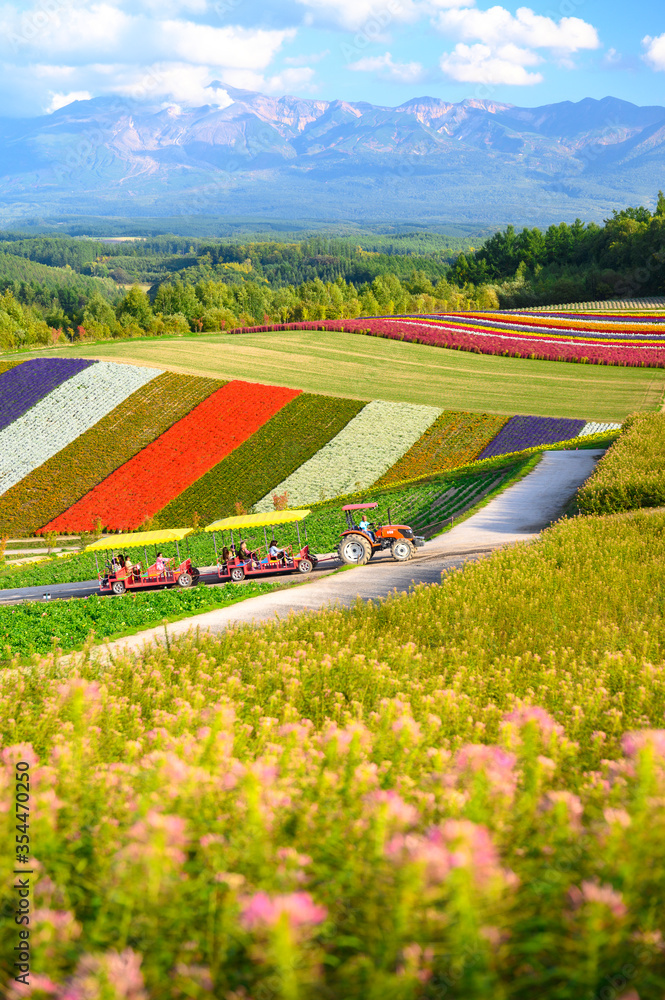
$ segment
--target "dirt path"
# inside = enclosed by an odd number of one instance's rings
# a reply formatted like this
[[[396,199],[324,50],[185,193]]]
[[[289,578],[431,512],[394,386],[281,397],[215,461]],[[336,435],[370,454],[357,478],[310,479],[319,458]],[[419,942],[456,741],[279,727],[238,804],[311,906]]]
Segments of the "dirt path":
[[[538,466],[526,477],[493,500],[485,507],[445,534],[437,537],[418,550],[415,558],[404,564],[395,563],[386,553],[376,556],[369,565],[342,571],[287,590],[254,598],[237,605],[205,613],[167,626],[169,640],[194,629],[220,632],[235,624],[257,624],[297,613],[322,609],[332,604],[350,607],[356,600],[379,600],[394,592],[408,592],[414,584],[440,583],[442,573],[471,559],[477,559],[507,544],[529,541],[559,516],[580,485],[588,478],[603,450],[574,452],[546,452]],[[130,638],[116,640],[98,649],[101,658],[126,652],[139,652],[147,642],[165,640],[165,626],[158,626]]]

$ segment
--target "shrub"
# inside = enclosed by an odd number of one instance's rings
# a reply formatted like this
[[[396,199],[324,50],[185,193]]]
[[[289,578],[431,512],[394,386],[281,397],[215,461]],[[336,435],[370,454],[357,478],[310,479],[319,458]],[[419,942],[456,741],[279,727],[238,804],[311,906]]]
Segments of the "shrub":
[[[599,463],[591,478],[578,493],[578,507],[584,513],[602,513],[626,511],[641,507],[652,507],[665,506],[665,414],[661,413],[633,414],[625,423],[622,434]]]

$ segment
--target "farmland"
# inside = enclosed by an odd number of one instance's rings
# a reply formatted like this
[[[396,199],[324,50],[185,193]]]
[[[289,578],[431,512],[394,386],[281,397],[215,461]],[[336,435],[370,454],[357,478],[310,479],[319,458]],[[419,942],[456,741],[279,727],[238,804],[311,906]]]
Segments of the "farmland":
[[[241,336],[214,335],[176,340],[142,340],[59,349],[57,357],[102,358],[220,379],[239,378],[298,388],[302,391],[365,399],[369,384],[374,398],[452,409],[501,414],[526,413],[542,416],[622,421],[630,412],[661,409],[665,395],[665,370],[581,365],[483,355],[429,348],[422,345],[356,335],[349,333],[296,330],[287,332],[245,334]]]

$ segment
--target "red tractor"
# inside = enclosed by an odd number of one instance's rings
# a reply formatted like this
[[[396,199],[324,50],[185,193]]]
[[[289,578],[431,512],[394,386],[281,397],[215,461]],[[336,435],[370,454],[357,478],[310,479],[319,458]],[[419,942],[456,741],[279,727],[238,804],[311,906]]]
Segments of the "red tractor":
[[[397,561],[405,561],[411,558],[417,547],[422,547],[425,543],[424,537],[415,536],[410,526],[391,523],[389,514],[388,525],[375,525],[366,521],[364,516],[357,526],[354,521],[352,512],[362,510],[377,508],[378,504],[373,502],[361,504],[349,504],[342,508],[345,513],[347,528],[342,534],[338,547],[338,554],[341,561],[349,565],[364,565],[379,551],[389,549],[393,559]]]

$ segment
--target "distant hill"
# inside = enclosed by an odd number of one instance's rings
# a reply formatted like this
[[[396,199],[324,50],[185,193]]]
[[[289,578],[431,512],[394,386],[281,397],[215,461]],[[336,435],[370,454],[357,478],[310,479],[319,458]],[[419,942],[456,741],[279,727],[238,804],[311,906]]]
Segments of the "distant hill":
[[[278,98],[224,86],[231,100],[229,107],[163,108],[109,97],[75,102],[50,115],[27,120],[0,118],[0,219],[6,223],[28,218],[87,214],[131,216],[205,215],[324,220],[424,220],[435,222],[542,224],[578,217],[598,220],[627,203],[650,201],[665,174],[665,106],[641,107],[611,97],[525,108],[485,100],[468,100],[455,104],[433,97],[416,98],[396,108],[359,103]]]

